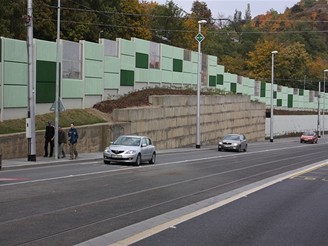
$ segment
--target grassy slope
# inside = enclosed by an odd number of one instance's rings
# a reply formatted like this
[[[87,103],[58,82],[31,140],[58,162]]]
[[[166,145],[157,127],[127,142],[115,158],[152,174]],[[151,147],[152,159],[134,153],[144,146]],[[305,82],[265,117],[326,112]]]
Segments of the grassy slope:
[[[59,117],[59,125],[62,127],[69,127],[73,121],[76,126],[100,123],[106,122],[106,120],[100,116],[93,113],[93,111],[91,110],[73,109],[75,110],[67,110],[63,112],[60,112]],[[25,126],[26,119],[24,117],[23,119],[7,120],[0,123],[0,134],[7,134],[11,133],[24,132],[26,131]],[[55,113],[46,113],[48,114],[38,115],[35,118],[35,124],[36,130],[44,130],[46,125],[48,121],[52,121],[54,126],[55,122]]]

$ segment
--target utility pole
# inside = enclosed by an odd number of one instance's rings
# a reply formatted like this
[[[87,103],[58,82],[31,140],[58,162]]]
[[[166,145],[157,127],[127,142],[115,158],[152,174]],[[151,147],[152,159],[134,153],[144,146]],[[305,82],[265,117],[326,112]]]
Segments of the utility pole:
[[[58,0],[57,19],[57,38],[56,42],[57,46],[56,51],[56,89],[55,108],[55,131],[54,150],[54,155],[55,159],[58,159],[58,155],[62,153],[58,153],[58,135],[59,115],[59,107],[60,103],[59,96],[59,81],[60,73],[59,66],[59,62],[60,56],[59,58],[60,51],[59,53],[60,39],[60,0]]]
[[[317,125],[317,133],[319,138],[321,137],[320,134],[320,99],[321,87],[321,83],[319,80],[318,93],[318,110]]]
[[[35,73],[34,60],[33,37],[33,10],[32,6],[33,6],[32,0],[27,0],[27,15],[24,17],[27,28],[27,37],[28,59],[28,109],[26,123],[26,136],[28,140],[28,161],[36,161],[36,152],[35,129],[35,102],[36,104],[35,97]]]

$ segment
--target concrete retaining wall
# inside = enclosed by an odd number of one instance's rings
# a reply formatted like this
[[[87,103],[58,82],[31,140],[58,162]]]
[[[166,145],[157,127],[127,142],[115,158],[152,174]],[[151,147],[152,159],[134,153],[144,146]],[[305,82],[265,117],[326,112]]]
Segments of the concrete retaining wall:
[[[79,152],[96,152],[103,151],[106,146],[113,140],[122,134],[130,134],[147,135],[151,137],[155,143],[158,149],[173,148],[191,146],[196,145],[196,96],[165,95],[161,96],[151,96],[149,100],[152,106],[139,107],[122,109],[115,109],[112,114],[113,116],[113,122],[109,123],[78,127],[79,139],[77,148]],[[200,101],[200,125],[201,145],[217,144],[219,138],[228,133],[244,133],[250,141],[262,141],[265,137],[265,105],[257,102],[251,102],[249,96],[235,95],[227,95],[223,96],[201,96]],[[27,157],[27,140],[24,133],[18,134],[10,134],[0,136],[0,149],[3,159],[18,158]],[[36,134],[36,155],[41,157],[44,153],[44,131],[38,131]],[[67,132],[69,129],[63,129]]]
[[[118,109],[113,111],[113,119],[117,122],[130,122],[130,126],[129,133],[147,135],[153,139],[159,149],[168,148],[173,148],[187,146],[191,146],[196,144],[196,96],[164,95],[162,96],[152,96],[148,99],[152,105],[151,107],[145,107]],[[250,141],[255,141],[264,140],[265,128],[265,105],[261,103],[250,102],[250,96],[234,95],[226,95],[224,96],[201,96],[200,101],[200,125],[201,145],[217,144],[219,138],[228,133],[242,133],[246,135]]]

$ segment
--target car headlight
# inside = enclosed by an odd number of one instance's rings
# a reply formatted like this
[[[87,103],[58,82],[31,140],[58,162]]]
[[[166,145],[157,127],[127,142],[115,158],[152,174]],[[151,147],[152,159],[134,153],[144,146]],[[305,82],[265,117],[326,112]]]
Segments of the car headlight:
[[[222,145],[222,142],[219,142],[219,145]]]
[[[130,150],[125,153],[127,154],[135,154],[137,152],[134,150]]]
[[[108,147],[107,147],[104,152],[110,153],[108,152],[110,152],[110,148]]]

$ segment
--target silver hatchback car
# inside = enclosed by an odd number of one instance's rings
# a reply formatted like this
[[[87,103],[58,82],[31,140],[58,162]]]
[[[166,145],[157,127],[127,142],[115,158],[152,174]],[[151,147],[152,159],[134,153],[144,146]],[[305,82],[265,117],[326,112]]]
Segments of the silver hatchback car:
[[[151,139],[145,136],[129,135],[123,135],[119,137],[106,148],[103,153],[103,159],[105,164],[110,164],[110,162],[132,163],[138,166],[142,163],[147,161],[151,164],[154,164],[156,160],[156,148],[153,144]]]
[[[245,136],[241,134],[228,134],[222,139],[224,140],[219,141],[218,146],[218,151],[225,150],[229,150],[242,151],[246,152],[247,150],[248,142]]]

